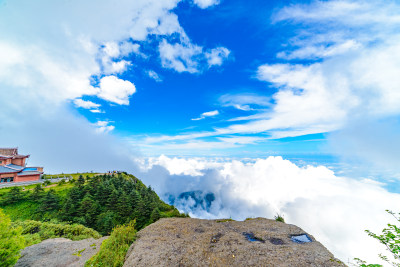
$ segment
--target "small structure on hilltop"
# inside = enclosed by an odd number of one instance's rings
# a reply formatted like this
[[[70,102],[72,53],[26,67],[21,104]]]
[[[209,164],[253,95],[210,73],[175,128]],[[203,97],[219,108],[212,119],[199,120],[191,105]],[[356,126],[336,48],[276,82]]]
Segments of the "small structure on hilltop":
[[[43,173],[43,167],[26,167],[26,159],[30,157],[30,155],[22,155],[18,154],[18,148],[0,148],[0,183],[17,182],[34,181],[40,179]]]

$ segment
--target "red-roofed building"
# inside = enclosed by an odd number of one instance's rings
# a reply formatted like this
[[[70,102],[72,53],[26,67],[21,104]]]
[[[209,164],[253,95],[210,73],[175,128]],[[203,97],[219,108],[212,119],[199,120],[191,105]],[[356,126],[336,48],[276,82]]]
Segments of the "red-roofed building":
[[[0,183],[13,182],[17,182],[32,181],[39,180],[43,172],[43,167],[26,167],[26,160],[31,155],[22,155],[18,154],[18,148],[0,148]]]

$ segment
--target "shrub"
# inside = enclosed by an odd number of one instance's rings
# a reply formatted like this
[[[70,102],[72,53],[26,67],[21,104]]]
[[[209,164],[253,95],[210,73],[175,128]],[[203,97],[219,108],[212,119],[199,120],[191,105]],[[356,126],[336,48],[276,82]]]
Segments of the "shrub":
[[[92,237],[96,239],[102,236],[96,231],[79,224],[52,223],[50,222],[42,222],[31,220],[27,220],[25,221],[18,221],[13,223],[12,226],[14,228],[22,227],[22,233],[25,239],[25,246],[35,244],[47,239],[61,237],[67,238],[73,240],[80,240]]]
[[[281,222],[285,223],[284,217],[282,215],[278,214],[274,217],[275,220]]]
[[[382,234],[378,235],[368,230],[364,230],[369,236],[375,238],[381,243],[386,246],[386,248],[391,254],[396,261],[391,261],[385,256],[379,253],[379,256],[382,260],[387,262],[393,266],[400,266],[400,227],[389,223],[387,228],[382,229]],[[363,267],[378,267],[383,265],[377,264],[368,264],[364,261],[358,258],[355,258],[358,266]],[[390,210],[385,211],[390,214],[395,218],[397,222],[400,222],[400,217]]]
[[[103,242],[100,248],[99,252],[86,262],[85,267],[99,266],[109,266],[118,267],[123,266],[126,254],[130,246],[135,239],[136,235],[135,225],[135,221],[128,222],[128,224],[114,228],[109,238]]]
[[[3,213],[3,212],[0,208],[0,260],[1,266],[13,266],[17,261],[20,256],[20,251],[24,246],[24,240],[21,234],[22,230],[21,227],[13,228],[10,229],[11,221],[9,217]]]

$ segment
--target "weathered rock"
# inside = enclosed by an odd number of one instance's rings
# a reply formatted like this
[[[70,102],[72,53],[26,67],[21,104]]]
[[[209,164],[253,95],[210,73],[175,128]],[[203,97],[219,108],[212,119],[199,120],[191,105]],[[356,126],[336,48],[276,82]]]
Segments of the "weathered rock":
[[[320,243],[316,241],[314,237],[308,234],[312,242],[304,243],[296,243],[291,240],[291,236],[305,234],[303,230],[296,226],[262,218],[253,219],[242,222],[232,221],[205,220],[185,218],[162,219],[138,232],[138,239],[131,246],[126,256],[124,267],[137,266],[294,266],[298,267],[305,266],[346,266],[338,260]]]
[[[87,260],[99,251],[101,243],[108,237],[103,237],[99,239],[95,239],[91,238],[78,241],[72,241],[68,239],[62,238],[49,239],[37,244],[27,247],[21,252],[21,256],[15,267],[42,267],[47,266],[56,267],[75,266],[73,267],[83,266]]]

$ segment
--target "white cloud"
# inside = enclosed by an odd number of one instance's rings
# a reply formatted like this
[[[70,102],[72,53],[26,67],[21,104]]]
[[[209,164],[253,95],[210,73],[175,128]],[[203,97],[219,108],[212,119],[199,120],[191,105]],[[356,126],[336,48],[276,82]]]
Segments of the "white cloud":
[[[249,111],[254,109],[256,109],[250,106],[255,105],[257,108],[262,107],[266,107],[271,106],[271,102],[270,104],[271,99],[270,98],[265,96],[247,93],[245,94],[228,94],[222,95],[219,99],[220,104],[225,107],[233,107],[237,109],[245,111]]]
[[[107,121],[98,121],[94,124],[96,127],[96,132],[99,133],[107,133],[113,131],[115,128],[115,126],[109,124],[111,123]]]
[[[199,46],[191,44],[186,45],[178,43],[172,45],[165,40],[164,40],[159,44],[159,49],[161,60],[162,66],[166,68],[171,68],[178,72],[184,72],[195,73],[199,71],[198,68],[199,63],[196,59],[202,52],[202,48]]]
[[[361,48],[361,44],[353,40],[348,40],[341,43],[332,45],[328,47],[322,45],[316,46],[312,45],[308,46],[292,51],[279,52],[277,55],[278,58],[289,59],[287,60],[296,59],[312,59],[325,58],[343,54],[352,50],[356,50]]]
[[[162,66],[166,68],[171,68],[178,72],[182,72],[197,73],[209,68],[213,66],[218,66],[222,65],[223,61],[227,59],[230,53],[229,49],[222,47],[218,47],[210,50],[204,51],[203,47],[193,44],[187,38],[183,38],[180,43],[171,44],[165,40],[162,41],[159,46],[159,50]]]
[[[205,54],[207,61],[209,67],[216,66],[221,66],[224,60],[228,58],[231,52],[226,48],[224,47],[219,47],[212,49],[209,51],[205,53]]]
[[[209,7],[215,5],[219,4],[220,1],[218,0],[193,0],[193,2],[201,8],[204,9]]]
[[[75,99],[74,102],[75,106],[78,107],[84,108],[87,109],[91,109],[96,108],[96,109],[102,105],[95,103],[91,101],[87,101],[80,99]]]
[[[194,118],[190,120],[194,120],[195,121],[204,119],[208,117],[213,117],[219,115],[219,111],[218,110],[214,110],[214,111],[205,112],[201,114],[199,118]]]
[[[105,76],[100,81],[100,91],[98,94],[99,97],[108,101],[121,105],[129,105],[129,97],[136,92],[136,88],[131,82],[124,80],[118,78],[114,76]]]
[[[136,1],[120,0],[117,5],[111,1],[103,1],[99,3],[92,0],[86,1],[83,5],[80,1],[74,0],[59,4],[46,0],[34,4],[26,0],[18,0],[5,4],[0,10],[0,34],[3,38],[0,42],[0,88],[7,91],[7,97],[2,97],[1,106],[5,108],[13,105],[10,99],[21,104],[17,108],[22,109],[24,103],[37,101],[42,106],[47,101],[53,105],[61,105],[67,101],[79,98],[85,95],[96,96],[100,93],[104,99],[113,98],[114,103],[121,102],[126,103],[126,96],[112,98],[102,90],[92,85],[93,77],[99,78],[112,74],[123,73],[132,63],[123,58],[133,53],[142,56],[138,42],[144,42],[149,34],[166,36],[173,35],[184,36],[183,39],[187,38],[179,23],[177,16],[171,12],[178,4],[178,0],[155,1],[140,0]]]
[[[367,120],[372,125],[382,120],[400,115],[400,91],[397,87],[400,83],[400,35],[398,30],[400,26],[399,5],[394,2],[387,3],[378,1],[316,1],[309,4],[291,5],[278,12],[274,19],[275,25],[280,22],[293,23],[292,27],[301,29],[283,45],[280,57],[289,61],[277,64],[264,64],[258,67],[256,78],[267,83],[269,96],[273,92],[270,100],[264,99],[263,103],[251,103],[256,100],[250,98],[243,100],[238,97],[221,97],[220,102],[222,106],[231,106],[241,110],[252,111],[252,115],[230,118],[228,122],[237,122],[224,127],[205,132],[176,135],[173,140],[186,140],[203,138],[213,136],[240,135],[263,133],[272,138],[279,138],[318,133],[325,133],[342,130],[348,134],[352,132],[345,130],[353,124]],[[306,64],[292,63],[292,59],[307,59]]]
[[[161,77],[154,71],[152,70],[150,70],[146,72],[148,76],[157,82],[161,82],[163,81]]]
[[[101,55],[101,65],[103,74],[111,74],[122,73],[127,70],[128,66],[132,65],[131,61],[119,59],[132,53],[140,54],[139,49],[140,46],[138,44],[134,44],[126,41],[120,44],[113,42],[106,42],[100,53]]]
[[[90,112],[95,113],[103,113],[105,112],[99,109],[91,109]]]
[[[162,156],[141,163],[144,167],[141,177],[167,199],[170,195],[176,198],[175,205],[179,208],[188,210],[191,216],[205,218],[232,218],[238,220],[260,216],[271,218],[278,213],[283,214],[287,223],[298,225],[314,236],[336,256],[346,262],[356,257],[376,262],[378,252],[385,252],[385,247],[367,235],[363,230],[368,229],[377,232],[384,228],[390,217],[385,216],[385,209],[399,209],[396,205],[400,200],[400,195],[388,192],[378,184],[369,180],[355,180],[337,176],[328,168],[321,166],[316,167],[308,166],[300,168],[291,162],[280,157],[271,157],[248,162],[233,160],[218,160],[195,158],[185,159]],[[188,191],[200,191],[199,196],[203,197],[208,193],[214,193],[215,199],[210,207],[195,206],[189,204],[193,199],[177,199],[180,194]]]

